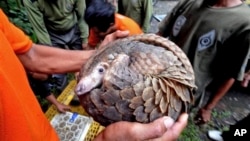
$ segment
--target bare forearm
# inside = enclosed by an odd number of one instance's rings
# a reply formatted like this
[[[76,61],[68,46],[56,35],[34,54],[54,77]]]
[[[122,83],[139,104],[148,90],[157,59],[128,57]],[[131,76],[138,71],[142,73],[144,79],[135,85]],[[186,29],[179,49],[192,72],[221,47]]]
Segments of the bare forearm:
[[[83,64],[87,63],[86,62],[95,51],[94,50],[80,51],[76,51],[60,49],[51,47],[34,44],[33,45],[30,50],[23,54],[19,54],[18,56],[24,67],[30,72],[46,73],[49,74],[59,73],[74,72],[79,71]],[[104,46],[109,43],[115,40],[115,39],[127,37],[130,33],[127,31],[118,31],[106,36],[100,47]]]
[[[205,106],[204,108],[208,110],[209,110],[213,109],[222,98],[228,91],[232,86],[235,81],[235,79],[234,78],[230,78],[226,80],[225,80],[223,84],[222,82],[222,84],[218,89],[214,95],[210,98],[208,102]]]
[[[94,52],[93,50],[85,51],[76,51],[60,49],[51,47],[34,44],[32,48],[27,52],[25,54],[19,55],[18,55],[23,64],[27,70],[34,72],[48,73],[50,74],[55,73],[59,73],[72,72],[79,71],[83,64],[85,64],[88,59]]]
[[[52,104],[57,105],[58,101],[57,100],[53,94],[51,94],[45,98]]]

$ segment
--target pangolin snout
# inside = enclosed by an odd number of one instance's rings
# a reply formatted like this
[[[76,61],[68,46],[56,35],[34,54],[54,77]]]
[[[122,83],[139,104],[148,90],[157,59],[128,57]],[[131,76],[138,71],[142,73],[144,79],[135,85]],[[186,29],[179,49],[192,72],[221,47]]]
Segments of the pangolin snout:
[[[85,93],[86,92],[86,88],[85,85],[81,84],[78,84],[75,89],[75,93],[78,95],[81,95]]]

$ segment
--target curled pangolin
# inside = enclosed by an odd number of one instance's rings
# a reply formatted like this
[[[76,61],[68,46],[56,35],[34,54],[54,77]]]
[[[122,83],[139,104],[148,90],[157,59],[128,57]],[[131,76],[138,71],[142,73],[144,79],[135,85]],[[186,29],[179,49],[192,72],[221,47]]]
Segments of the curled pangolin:
[[[128,37],[123,39],[119,39],[98,50],[88,61],[82,69],[79,76],[75,90],[76,93],[79,97],[82,105],[90,116],[103,125],[108,125],[114,122],[123,120],[128,121],[135,121],[145,123],[150,122],[159,117],[166,115],[176,119],[183,111],[187,112],[190,105],[193,101],[193,91],[196,89],[193,69],[188,59],[179,47],[169,40],[154,34],[145,34]]]

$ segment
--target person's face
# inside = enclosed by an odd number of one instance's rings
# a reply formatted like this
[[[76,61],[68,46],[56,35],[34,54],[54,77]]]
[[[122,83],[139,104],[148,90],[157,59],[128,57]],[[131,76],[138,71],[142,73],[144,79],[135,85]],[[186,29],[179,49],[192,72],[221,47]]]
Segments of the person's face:
[[[116,31],[117,29],[114,23],[112,23],[109,28],[108,28],[106,32],[103,32],[99,30],[99,29],[95,27],[93,28],[94,32],[98,35],[99,38],[104,39],[106,35],[107,35]]]

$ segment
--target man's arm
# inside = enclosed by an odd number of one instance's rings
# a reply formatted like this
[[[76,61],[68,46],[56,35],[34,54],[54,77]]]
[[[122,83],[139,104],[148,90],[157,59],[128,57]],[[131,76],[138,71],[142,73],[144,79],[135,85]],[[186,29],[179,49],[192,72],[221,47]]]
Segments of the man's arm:
[[[30,23],[31,23],[38,40],[39,43],[48,45],[52,45],[50,38],[50,37],[46,28],[44,21],[42,12],[39,9],[38,5],[39,5],[37,1],[34,0],[33,2],[30,0],[23,0],[24,5],[26,9]]]
[[[89,28],[87,24],[84,19],[85,9],[86,11],[86,5],[85,0],[77,0],[76,2],[76,6],[75,9],[78,19],[77,17],[78,21],[78,25],[81,32],[81,37],[83,41],[83,44],[87,44],[88,40],[89,32]]]
[[[86,62],[89,58],[96,51],[92,50],[83,51],[75,50],[67,50],[56,48],[41,45],[33,44],[30,50],[22,54],[19,54],[18,56],[24,66],[28,71],[33,72],[43,73],[50,74],[58,73],[73,72],[79,71],[83,64],[87,63]],[[119,38],[127,37],[130,33],[127,31],[117,31],[107,36],[106,36],[104,40],[100,46],[103,46]]]
[[[214,96],[211,97],[208,102],[205,106],[204,109],[209,110],[213,109],[217,104],[220,100],[227,92],[232,86],[234,84],[235,80],[234,78],[230,78],[226,80],[225,80],[220,86],[215,93]]]
[[[227,79],[223,82],[222,83],[211,97],[209,97],[209,99],[205,106],[199,110],[198,114],[196,118],[196,122],[197,124],[201,124],[205,123],[209,121],[211,117],[211,112],[215,107],[220,100],[225,96],[228,91],[232,86],[234,84],[235,80],[234,78],[229,78]]]
[[[19,58],[26,69],[32,72],[45,73],[49,74],[58,73],[72,72],[79,71],[82,66],[94,52],[93,50],[85,51],[79,51],[67,50],[56,48],[41,45],[33,44],[30,50],[23,54],[18,55]]]
[[[143,0],[141,1],[142,5],[142,16],[144,16],[142,19],[142,30],[146,33],[149,31],[151,18],[152,18],[153,12],[152,0]]]

